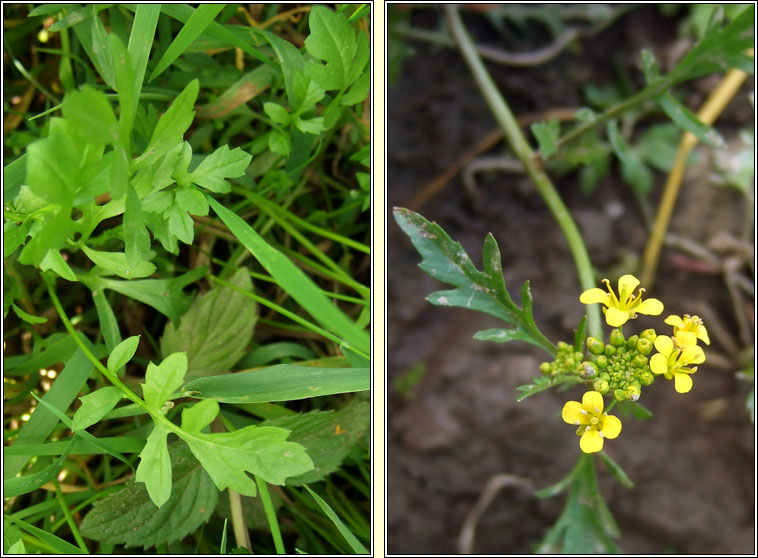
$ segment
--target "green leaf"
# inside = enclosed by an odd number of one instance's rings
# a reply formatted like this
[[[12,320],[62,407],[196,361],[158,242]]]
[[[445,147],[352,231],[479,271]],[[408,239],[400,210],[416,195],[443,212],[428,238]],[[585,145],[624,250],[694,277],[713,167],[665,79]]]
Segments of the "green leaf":
[[[289,114],[286,109],[277,103],[271,102],[265,102],[263,106],[264,111],[269,118],[274,122],[282,126],[288,125],[292,120],[292,115]]]
[[[326,502],[322,498],[306,485],[305,486],[306,490],[310,493],[318,505],[325,514],[332,522],[348,543],[355,554],[369,554],[369,552],[360,542]]]
[[[146,227],[146,221],[142,209],[138,195],[132,185],[128,183],[125,206],[125,210],[123,216],[123,231],[125,246],[125,254],[127,266],[136,267],[142,262],[148,259],[148,254],[151,244],[150,237]]]
[[[649,420],[654,414],[638,402],[626,401],[622,401],[617,404],[617,408],[622,416],[626,417],[633,416],[640,420]]]
[[[103,144],[115,144],[118,136],[118,128],[116,119],[112,109],[103,92],[85,85],[81,91],[72,91],[66,95],[61,106],[61,110],[65,118],[71,121],[72,125],[78,128],[78,133],[85,135],[90,143]]]
[[[297,116],[294,123],[297,128],[304,133],[318,135],[326,129],[324,125],[324,117],[317,117],[305,120]]]
[[[154,429],[148,437],[147,442],[139,456],[140,460],[136,473],[135,481],[144,483],[151,500],[159,509],[170,499],[172,491],[172,470],[171,461],[167,445],[167,436],[169,432],[162,424],[156,423]]]
[[[38,489],[47,483],[55,479],[65,464],[67,458],[73,447],[73,439],[62,456],[48,466],[37,472],[19,477],[7,478],[3,479],[3,492],[4,498],[8,498],[22,495]]]
[[[119,101],[121,108],[120,118],[124,132],[133,130],[134,119],[139,98],[142,87],[149,58],[161,9],[161,4],[139,4],[136,8],[135,15],[128,43],[127,52],[130,63],[131,79],[131,92],[119,90]]]
[[[48,322],[47,318],[38,317],[30,314],[24,311],[15,304],[11,304],[12,309],[17,316],[24,321],[31,324],[39,324]]]
[[[580,383],[584,381],[578,376],[557,376],[553,377],[543,376],[532,378],[532,384],[526,384],[515,388],[522,393],[517,397],[517,403],[535,394],[560,385],[568,383]]]
[[[583,454],[571,476],[571,489],[564,509],[560,517],[537,548],[535,553],[596,554],[618,553],[619,550],[612,539],[620,535],[618,528],[598,489],[596,480],[592,455]]]
[[[114,65],[111,55],[111,45],[108,34],[97,12],[97,7],[93,5],[86,6],[91,10],[91,24],[90,29],[91,45],[91,49],[88,53],[94,65],[107,85],[112,89],[116,89]],[[83,44],[86,50],[86,41]]]
[[[209,212],[209,205],[204,195],[198,190],[192,187],[180,188],[176,191],[176,202],[180,209],[193,215],[202,216],[206,216]]]
[[[620,484],[629,489],[634,488],[634,484],[626,473],[619,464],[603,451],[600,451],[598,455],[601,460],[608,468],[613,475],[619,482]]]
[[[199,81],[194,78],[185,88],[159,120],[156,126],[149,144],[144,153],[133,162],[132,169],[137,170],[159,161],[165,154],[182,142],[184,134],[191,124],[194,118],[194,104],[197,98],[199,90]]]
[[[167,218],[168,232],[176,238],[186,244],[191,244],[194,238],[194,222],[187,212],[180,209],[178,205],[172,205],[164,212],[162,217]]]
[[[724,140],[717,131],[701,122],[695,114],[694,114],[677,100],[669,93],[665,93],[656,98],[656,100],[667,115],[678,126],[684,130],[693,134],[702,142],[712,147],[720,147],[724,145]]]
[[[83,535],[91,539],[129,547],[140,546],[147,548],[180,540],[209,520],[218,501],[218,490],[184,443],[179,442],[169,445],[169,457],[173,466],[171,496],[157,511],[143,484],[128,480],[123,489],[97,501],[81,523],[80,529]]]
[[[209,398],[228,403],[254,403],[293,400],[319,396],[370,390],[370,368],[329,368],[306,366],[291,364],[281,364],[269,368],[201,378],[188,383],[185,387],[185,391],[191,391],[193,397],[204,399]]]
[[[104,269],[125,279],[137,279],[146,277],[151,275],[156,271],[156,267],[152,262],[142,260],[137,266],[131,266],[127,261],[125,253],[95,251],[85,246],[80,247],[90,259],[96,264]]]
[[[120,388],[113,386],[108,386],[95,391],[80,398],[82,404],[73,416],[72,423],[74,432],[85,429],[98,422],[110,412],[123,397],[124,395]]]
[[[301,445],[291,442],[285,441],[289,434],[286,429],[264,426],[249,426],[233,432],[224,433],[204,434],[199,431],[207,425],[209,417],[218,413],[218,404],[213,399],[200,403],[200,412],[193,412],[191,407],[182,411],[182,428],[189,434],[183,437],[196,457],[211,477],[220,491],[228,487],[244,495],[256,496],[255,482],[244,473],[248,471],[260,477],[271,484],[283,485],[286,478],[304,473],[313,468],[313,463]]]
[[[161,354],[165,356],[172,353],[183,351],[187,354],[188,365],[186,381],[212,374],[219,374],[230,371],[232,367],[244,354],[247,346],[251,340],[258,313],[255,301],[231,287],[215,287],[195,300],[176,328],[172,322],[167,324],[160,342]],[[242,267],[233,275],[229,282],[245,291],[252,291],[253,287],[248,270]]]
[[[533,134],[537,140],[539,145],[539,150],[543,160],[549,159],[557,150],[557,141],[560,135],[560,127],[559,120],[554,117],[545,122],[539,122],[532,124],[531,129]]]
[[[91,290],[110,289],[151,306],[168,317],[174,322],[178,322],[181,316],[191,304],[191,298],[181,290],[207,273],[207,267],[201,267],[178,277],[169,279],[147,279],[131,281],[116,280],[89,275],[81,277],[82,282],[86,284]]]
[[[316,64],[307,65],[307,73],[325,90],[335,90],[346,89],[357,76],[354,66],[360,66],[359,73],[366,61],[363,52],[358,58],[358,42],[354,31],[344,14],[338,14],[323,6],[316,5],[312,8],[309,18],[310,35],[305,40],[306,51],[315,58],[325,61],[326,65]]]
[[[63,555],[74,554],[85,554],[84,550],[45,530],[37,527],[11,515],[6,515],[7,520],[14,522],[25,531],[42,541],[47,546],[53,549],[58,553]]]
[[[234,178],[242,176],[250,163],[252,156],[237,148],[230,150],[228,145],[223,145],[204,159],[190,175],[190,180],[196,184],[216,193],[226,193],[232,190],[225,178]]]
[[[338,470],[345,459],[362,440],[367,439],[369,432],[371,415],[369,402],[355,398],[338,411],[313,411],[299,415],[266,420],[261,426],[275,426],[291,430],[289,440],[303,445],[314,464],[314,469],[301,475],[287,479],[287,486],[296,486],[321,481],[328,475]]]
[[[172,42],[168,47],[154,69],[148,81],[152,81],[174,62],[187,48],[209,25],[225,6],[222,4],[201,4],[193,12]]]
[[[360,328],[326,297],[313,281],[308,277],[283,254],[266,242],[261,236],[236,214],[209,197],[209,203],[216,213],[240,242],[250,251],[275,280],[279,286],[309,313],[327,330],[334,333],[354,348],[365,354],[370,353],[370,339],[366,332]]]
[[[151,361],[148,365],[143,386],[143,396],[146,404],[153,412],[160,412],[163,403],[182,385],[187,368],[187,355],[181,351],[168,356],[157,366]]]
[[[433,304],[443,306],[456,306],[475,310],[492,315],[517,327],[507,333],[497,332],[497,336],[502,339],[520,339],[541,347],[552,355],[556,349],[537,328],[532,313],[528,281],[522,287],[522,309],[515,304],[507,291],[502,273],[502,265],[498,246],[491,234],[486,237],[483,251],[484,271],[477,270],[468,255],[459,243],[453,241],[440,226],[427,220],[422,216],[405,208],[394,208],[394,218],[408,236],[423,260],[418,267],[434,278],[458,288],[454,290],[435,292],[426,299]],[[484,332],[484,337],[494,337],[496,332]]]
[[[107,367],[109,371],[115,373],[129,362],[136,352],[139,344],[139,336],[132,336],[123,341],[111,351],[107,361]]]

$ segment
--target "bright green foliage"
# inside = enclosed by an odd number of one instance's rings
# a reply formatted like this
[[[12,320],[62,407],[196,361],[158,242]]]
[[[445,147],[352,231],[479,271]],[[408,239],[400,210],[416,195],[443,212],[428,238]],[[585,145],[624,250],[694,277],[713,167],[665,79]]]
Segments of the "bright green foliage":
[[[181,539],[207,521],[214,510],[219,494],[208,475],[193,457],[186,444],[180,442],[169,445],[168,452],[173,468],[171,496],[160,509],[156,509],[144,485],[138,482],[128,481],[123,489],[97,501],[92,509],[85,517],[80,527],[83,534],[89,538],[114,544],[123,544],[128,547],[139,546],[147,548]]]
[[[233,432],[208,434],[200,432],[215,418],[219,411],[218,403],[214,400],[207,399],[182,412],[182,427],[188,434],[182,436],[189,446],[196,458],[201,462],[220,491],[228,487],[248,496],[256,496],[256,487],[254,481],[247,476],[244,471],[248,471],[273,484],[283,484],[287,477],[301,474],[313,468],[313,463],[301,445],[285,441],[289,434],[287,429],[265,426],[249,426]]]
[[[212,374],[221,374],[230,370],[242,356],[252,337],[258,314],[256,302],[230,286],[216,286],[208,292],[198,297],[176,327],[172,322],[167,323],[160,345],[163,356],[180,351],[186,352],[188,361],[186,381]],[[252,291],[252,283],[247,269],[239,269],[229,282],[247,292]]]
[[[590,553],[597,554],[618,553],[619,551],[612,539],[620,536],[619,530],[598,489],[592,455],[583,454],[575,468],[566,479],[557,485],[537,492],[538,497],[550,497],[570,486],[569,495],[562,514],[535,551],[539,553],[556,553],[575,554]]]
[[[122,391],[118,388],[114,386],[107,386],[80,398],[82,404],[73,417],[73,430],[76,431],[84,429],[100,421],[106,414],[110,412],[123,397]]]
[[[455,290],[439,291],[428,296],[427,301],[439,306],[457,306],[489,314],[517,327],[510,329],[492,329],[479,332],[475,335],[476,339],[500,342],[519,340],[528,342],[542,348],[551,354],[555,353],[555,347],[537,328],[532,315],[532,301],[528,281],[522,286],[521,295],[523,308],[519,308],[510,297],[503,278],[501,256],[494,237],[490,234],[485,239],[483,251],[484,270],[479,272],[459,243],[453,241],[442,228],[414,212],[403,208],[395,208],[394,215],[397,222],[411,240],[423,259],[419,267],[434,278],[457,287]]]
[[[170,498],[172,491],[172,465],[167,446],[167,436],[169,432],[163,424],[156,423],[154,429],[148,437],[144,448],[140,453],[140,462],[134,479],[138,482],[143,482],[152,502],[160,509]]]

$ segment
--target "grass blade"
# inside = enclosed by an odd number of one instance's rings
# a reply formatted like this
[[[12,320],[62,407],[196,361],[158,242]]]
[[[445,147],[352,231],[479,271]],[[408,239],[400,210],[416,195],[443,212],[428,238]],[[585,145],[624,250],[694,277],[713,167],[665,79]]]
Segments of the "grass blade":
[[[253,255],[277,282],[280,287],[286,292],[325,328],[339,336],[352,347],[367,356],[370,352],[370,339],[368,334],[357,326],[323,294],[313,281],[309,278],[284,255],[272,247],[249,225],[235,213],[226,208],[211,197],[207,196],[211,206],[233,234]]]
[[[210,24],[226,5],[221,4],[201,4],[198,8],[194,10],[176,37],[164,53],[148,80],[152,81],[174,62],[184,51]],[[137,13],[139,13],[139,8],[145,5],[140,5],[137,9]],[[160,9],[159,4],[156,8]]]
[[[309,492],[326,516],[331,520],[356,554],[369,554],[368,551],[345,525],[331,508],[326,501],[325,501],[306,485],[304,485],[305,489]]]

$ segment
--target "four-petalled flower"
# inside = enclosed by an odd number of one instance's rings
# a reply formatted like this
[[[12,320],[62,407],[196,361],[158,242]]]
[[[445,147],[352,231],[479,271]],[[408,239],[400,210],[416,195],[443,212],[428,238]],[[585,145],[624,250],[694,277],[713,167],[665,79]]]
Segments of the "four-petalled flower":
[[[669,315],[664,322],[669,325],[673,326],[674,337],[678,345],[683,348],[692,345],[696,345],[698,339],[702,340],[706,345],[710,345],[708,334],[702,320],[697,316],[690,316],[686,314],[682,317],[674,315]]]
[[[619,435],[622,427],[621,421],[616,417],[603,412],[604,403],[602,395],[596,391],[588,391],[583,395],[582,402],[574,401],[566,402],[561,413],[564,421],[570,424],[578,425],[577,435],[581,436],[580,441],[580,449],[586,453],[601,452],[605,438],[614,439]]]
[[[642,295],[646,289],[640,288],[635,296],[634,291],[640,283],[638,279],[632,275],[628,274],[621,277],[618,282],[618,297],[614,292],[608,279],[602,279],[606,286],[607,292],[599,288],[592,288],[583,292],[580,297],[580,301],[585,304],[601,303],[606,307],[603,308],[607,324],[613,327],[619,327],[631,319],[635,318],[637,313],[652,315],[660,315],[663,310],[663,305],[660,300],[652,298],[642,301]]]
[[[705,355],[702,349],[696,345],[688,345],[681,348],[675,347],[674,340],[668,336],[660,335],[654,340],[654,345],[658,352],[650,358],[650,367],[653,373],[664,375],[666,379],[675,379],[675,390],[679,393],[686,393],[690,391],[693,383],[690,375],[696,372],[697,367],[689,365],[705,362]]]

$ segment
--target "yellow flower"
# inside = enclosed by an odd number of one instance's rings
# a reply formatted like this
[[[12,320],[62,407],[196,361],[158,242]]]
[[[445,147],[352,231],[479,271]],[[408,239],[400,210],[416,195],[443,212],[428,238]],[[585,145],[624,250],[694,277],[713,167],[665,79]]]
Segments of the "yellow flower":
[[[690,375],[696,373],[697,367],[691,367],[690,364],[698,364],[706,361],[703,349],[696,345],[691,345],[681,348],[675,348],[674,341],[670,336],[659,335],[653,343],[658,352],[650,358],[650,367],[653,373],[664,375],[666,379],[675,379],[675,390],[679,393],[686,393],[691,390],[692,382]]]
[[[581,404],[577,401],[569,401],[565,403],[562,412],[562,417],[565,422],[579,426],[577,430],[577,435],[581,436],[580,447],[584,453],[601,452],[605,438],[614,439],[619,435],[622,427],[621,421],[616,417],[602,412],[604,404],[602,395],[596,391],[589,391],[584,394]]]
[[[665,323],[673,326],[674,337],[680,347],[684,347],[697,344],[697,339],[702,340],[706,345],[710,345],[708,334],[702,320],[697,316],[690,316],[686,314],[682,317],[674,315],[670,315],[666,318]]]
[[[642,295],[646,290],[641,287],[635,297],[633,293],[640,281],[632,275],[627,274],[621,277],[618,282],[618,298],[607,279],[603,279],[608,293],[599,288],[592,288],[583,292],[580,297],[580,301],[585,304],[601,303],[607,308],[603,308],[608,326],[619,327],[631,319],[635,318],[637,313],[652,315],[660,315],[663,310],[663,303],[657,299],[653,298],[642,301]]]

